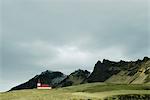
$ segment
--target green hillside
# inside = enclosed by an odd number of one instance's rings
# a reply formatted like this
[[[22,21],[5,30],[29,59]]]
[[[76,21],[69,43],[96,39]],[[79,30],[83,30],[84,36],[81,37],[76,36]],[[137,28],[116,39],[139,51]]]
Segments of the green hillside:
[[[99,100],[110,97],[109,98],[109,100],[111,100],[113,96],[113,98],[117,98],[120,96],[128,95],[124,97],[130,96],[134,96],[138,98],[150,97],[150,85],[146,84],[141,85],[139,84],[132,84],[128,85],[124,84],[115,84],[97,83],[87,83],[89,84],[85,84],[73,86],[61,88],[58,88],[50,90],[39,90],[35,89],[23,90],[12,91],[10,92],[0,93],[0,99],[3,100]],[[141,98],[140,100],[142,100]]]

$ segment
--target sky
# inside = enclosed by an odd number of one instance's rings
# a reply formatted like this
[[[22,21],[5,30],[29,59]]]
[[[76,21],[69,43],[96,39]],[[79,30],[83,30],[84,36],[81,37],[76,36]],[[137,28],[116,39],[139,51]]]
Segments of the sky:
[[[66,74],[68,74],[80,68],[80,69],[92,71],[96,62],[99,60],[107,59],[115,61],[124,60],[132,60],[143,59],[144,56],[150,56],[150,19],[149,0],[1,0],[0,5],[1,5],[0,18],[0,34],[0,91],[5,91],[21,83],[25,82],[31,78],[45,70],[60,71]]]

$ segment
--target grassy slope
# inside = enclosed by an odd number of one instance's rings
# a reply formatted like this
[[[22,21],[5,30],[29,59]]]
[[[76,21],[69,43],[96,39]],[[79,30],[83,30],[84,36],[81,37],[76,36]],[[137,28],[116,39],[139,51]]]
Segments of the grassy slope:
[[[93,83],[89,84],[86,84],[74,86],[67,87],[63,88],[48,90],[39,90],[35,89],[29,90],[23,90],[8,92],[4,93],[0,93],[0,100],[88,100],[86,99],[99,100],[101,98],[105,98],[105,97],[114,95],[133,94],[150,94],[150,85],[124,85],[126,84],[119,85],[100,83]]]

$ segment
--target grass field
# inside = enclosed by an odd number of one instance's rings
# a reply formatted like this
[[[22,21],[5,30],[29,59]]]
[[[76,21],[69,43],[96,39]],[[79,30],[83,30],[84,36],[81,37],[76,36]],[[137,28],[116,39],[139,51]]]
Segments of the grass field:
[[[74,86],[49,90],[39,90],[35,89],[25,90],[12,91],[10,92],[0,93],[0,100],[102,100],[108,98],[106,99],[111,100],[115,98],[115,100],[118,100],[118,98],[128,97],[132,97],[143,98],[143,100],[146,99],[143,97],[146,97],[150,99],[150,85],[146,84],[142,85],[134,85],[118,84],[114,84],[96,83],[88,83],[90,84],[85,84]],[[142,100],[141,98],[140,100]]]

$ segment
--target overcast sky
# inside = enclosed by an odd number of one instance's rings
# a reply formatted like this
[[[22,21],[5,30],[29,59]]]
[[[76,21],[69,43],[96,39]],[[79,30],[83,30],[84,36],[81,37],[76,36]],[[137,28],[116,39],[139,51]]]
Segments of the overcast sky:
[[[0,47],[1,56],[0,60],[1,62],[0,66],[1,70],[0,87],[0,91],[7,90],[14,86],[26,81],[36,75],[43,71],[48,70],[60,71],[66,74],[68,74],[79,68],[88,70],[92,71],[97,60],[108,59],[116,61],[123,60],[132,60],[143,59],[144,56],[150,56],[150,48],[149,44],[150,36],[150,30],[149,26],[150,22],[150,17],[148,5],[149,4],[148,0],[4,0],[0,3],[2,4],[1,16],[0,18],[2,23],[0,27],[2,37]]]

